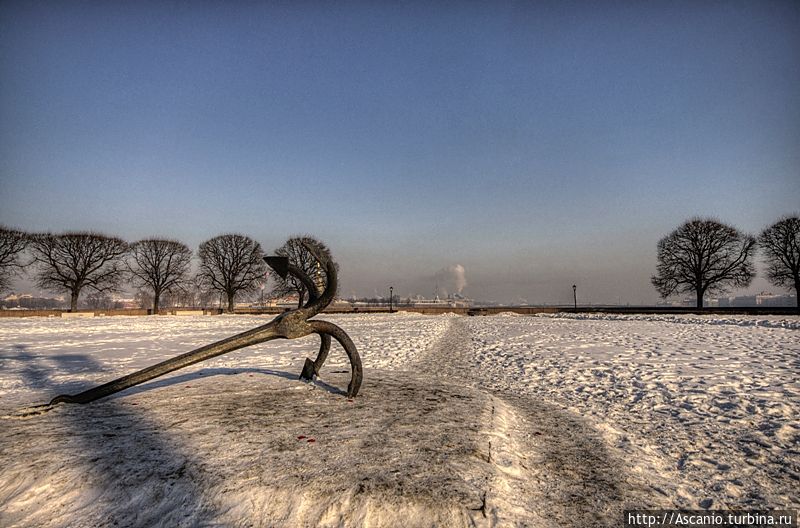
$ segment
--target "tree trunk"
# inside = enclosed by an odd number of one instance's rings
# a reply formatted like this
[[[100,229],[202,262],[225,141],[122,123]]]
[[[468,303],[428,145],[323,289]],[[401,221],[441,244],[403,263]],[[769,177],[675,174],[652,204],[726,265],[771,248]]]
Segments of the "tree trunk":
[[[228,313],[234,313],[234,294],[232,293],[228,293],[227,296],[228,303],[228,307],[227,309]]]
[[[796,299],[798,312],[800,313],[800,277],[795,277],[795,283]]]
[[[154,292],[153,307],[152,315],[158,315],[159,309],[160,296],[160,292]]]
[[[697,299],[697,307],[699,308],[703,308],[703,298],[704,294],[703,290],[698,288],[696,291]]]
[[[70,311],[73,312],[77,311],[78,301],[80,290],[78,289],[73,289],[71,292],[70,307]]]
[[[302,308],[305,295],[305,288],[300,288],[298,291],[298,309]]]

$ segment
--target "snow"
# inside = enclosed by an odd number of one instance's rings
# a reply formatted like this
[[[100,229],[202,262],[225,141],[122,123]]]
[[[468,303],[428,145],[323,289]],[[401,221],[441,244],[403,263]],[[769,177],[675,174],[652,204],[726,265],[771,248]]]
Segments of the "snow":
[[[46,413],[25,415],[24,409],[63,393],[73,393],[271,320],[262,316],[115,317],[83,319],[7,318],[0,322],[0,526],[396,526],[618,526],[624,508],[800,508],[800,455],[800,347],[798,318],[785,317],[556,314],[535,317],[504,314],[492,317],[428,316],[400,312],[395,314],[323,315],[349,332],[365,363],[364,385],[358,397],[350,401],[341,393],[350,378],[346,355],[335,346],[319,380],[311,385],[296,380],[305,357],[316,354],[317,338],[274,341],[225,355],[88,405],[58,405]]]

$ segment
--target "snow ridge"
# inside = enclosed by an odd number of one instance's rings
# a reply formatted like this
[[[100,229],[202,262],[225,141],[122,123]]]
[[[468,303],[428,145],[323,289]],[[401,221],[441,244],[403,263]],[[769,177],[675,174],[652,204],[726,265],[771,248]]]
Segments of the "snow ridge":
[[[637,321],[660,322],[694,325],[727,325],[747,327],[781,328],[791,330],[800,330],[800,318],[792,318],[772,317],[763,319],[750,317],[722,317],[718,315],[646,314],[583,313],[539,313],[533,317],[556,319],[590,320],[607,321]]]

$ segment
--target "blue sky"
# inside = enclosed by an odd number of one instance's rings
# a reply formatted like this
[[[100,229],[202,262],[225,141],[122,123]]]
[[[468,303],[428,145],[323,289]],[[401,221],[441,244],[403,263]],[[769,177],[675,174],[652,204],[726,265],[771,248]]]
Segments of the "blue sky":
[[[152,2],[5,2],[0,5],[0,223],[30,230],[96,229],[132,240],[154,235],[180,239],[192,246],[223,232],[245,232],[271,251],[294,233],[312,233],[330,244],[343,271],[342,295],[382,293],[391,283],[400,295],[432,293],[439,270],[459,263],[465,267],[468,296],[504,301],[567,302],[574,282],[588,302],[653,302],[658,297],[650,284],[657,240],[692,215],[714,216],[751,233],[800,208],[800,7],[797,2],[666,2],[406,3],[388,6],[364,2]],[[770,287],[758,280],[750,290]]]

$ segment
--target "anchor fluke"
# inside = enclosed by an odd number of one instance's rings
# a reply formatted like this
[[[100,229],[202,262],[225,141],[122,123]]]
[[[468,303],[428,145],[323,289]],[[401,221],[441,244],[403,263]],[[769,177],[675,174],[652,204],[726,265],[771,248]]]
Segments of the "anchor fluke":
[[[313,381],[313,380],[317,375],[315,364],[310,358],[306,358],[305,361],[304,366],[300,375],[300,379],[309,381]]]
[[[268,257],[263,257],[264,261],[283,279],[287,277],[289,273],[289,258],[280,256],[266,256]]]

